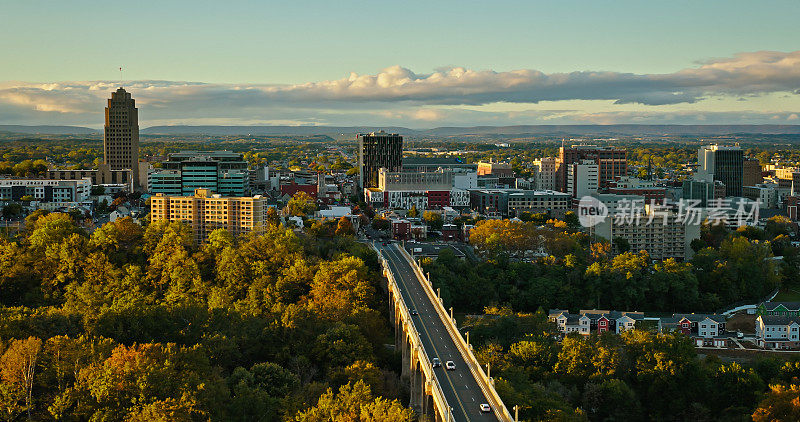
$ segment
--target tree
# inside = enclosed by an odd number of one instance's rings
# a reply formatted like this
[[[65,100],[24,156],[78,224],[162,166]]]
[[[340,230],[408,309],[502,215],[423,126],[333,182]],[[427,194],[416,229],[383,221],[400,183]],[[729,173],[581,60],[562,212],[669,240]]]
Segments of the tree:
[[[794,225],[788,217],[781,215],[777,215],[769,218],[766,223],[764,230],[768,239],[771,240],[781,235],[789,235],[793,231]]]
[[[343,215],[338,221],[337,226],[335,233],[336,236],[346,237],[355,235],[355,230],[354,232],[353,226],[349,218]]]
[[[419,212],[414,204],[408,211],[407,214],[407,216],[411,218],[415,218],[419,216]]]
[[[372,225],[373,229],[381,231],[388,230],[390,229],[391,225],[391,223],[385,218],[381,216],[375,216],[372,221]]]
[[[314,347],[314,353],[320,362],[331,367],[340,366],[348,366],[360,360],[367,361],[372,361],[372,348],[368,340],[364,337],[356,326],[338,323],[319,336]]]
[[[225,389],[222,381],[212,370],[203,352],[197,348],[185,348],[170,344],[142,344],[129,347],[121,345],[116,347],[108,358],[91,364],[81,369],[71,392],[80,404],[75,410],[75,416],[80,419],[111,420],[120,420],[131,414],[138,415],[135,420],[144,420],[148,416],[170,420],[170,415],[174,415],[179,420],[220,419],[222,409],[215,403]]]
[[[33,389],[37,363],[42,346],[42,341],[34,336],[23,340],[14,340],[0,358],[0,377],[3,381],[3,386],[0,390],[5,407],[10,414],[9,415],[13,420],[13,414],[19,407],[16,401],[21,397],[24,401],[28,419],[31,420],[31,411],[33,407]]]
[[[757,422],[788,421],[795,421],[800,420],[800,386],[793,384],[789,385],[771,385],[770,390],[752,415],[752,421]]]
[[[286,206],[286,215],[304,217],[316,210],[316,205],[312,197],[310,197],[305,191],[298,191],[288,202]]]
[[[614,237],[613,242],[614,246],[616,247],[617,253],[622,253],[629,252],[631,248],[630,244],[627,239],[619,237]]]
[[[425,211],[423,214],[423,219],[428,225],[432,230],[441,230],[443,225],[443,221],[441,213],[430,211]]]
[[[513,220],[484,220],[478,222],[470,232],[470,243],[477,247],[481,252],[491,257],[495,257],[499,255],[517,255],[529,250],[535,250],[542,246],[543,232],[535,227],[533,223],[525,223]]]
[[[367,269],[362,260],[355,257],[349,256],[333,261],[321,262],[319,268],[314,277],[309,295],[310,301],[310,306],[318,312],[320,316],[334,320],[341,320],[348,316],[367,309],[373,298],[374,289],[367,274]]]
[[[32,232],[28,238],[28,241],[33,249],[38,252],[43,252],[48,246],[60,243],[70,235],[74,233],[79,233],[80,231],[70,216],[63,213],[53,213],[43,216],[35,220]]]
[[[340,421],[367,422],[404,422],[412,420],[413,414],[412,410],[404,407],[398,400],[389,400],[373,397],[370,387],[361,380],[354,384],[348,383],[339,389],[338,394],[334,394],[331,389],[321,396],[315,406],[297,414],[294,420],[300,422],[317,422]]]
[[[280,225],[281,221],[280,217],[278,214],[277,208],[273,206],[269,206],[267,210],[267,222],[272,225]]]
[[[91,196],[100,196],[105,194],[105,187],[103,186],[92,186],[92,187],[90,192]]]
[[[583,406],[591,420],[611,421],[616,420],[641,420],[641,407],[634,391],[624,382],[618,379],[610,379],[599,384],[587,383],[583,397]]]
[[[3,217],[8,218],[12,218],[21,215],[23,210],[21,205],[17,203],[10,203],[3,207],[2,213]]]

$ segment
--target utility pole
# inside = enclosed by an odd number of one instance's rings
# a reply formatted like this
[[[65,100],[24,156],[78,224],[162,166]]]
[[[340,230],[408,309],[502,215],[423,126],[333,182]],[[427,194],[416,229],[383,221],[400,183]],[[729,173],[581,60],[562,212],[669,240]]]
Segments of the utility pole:
[[[517,422],[518,422],[518,417],[519,405],[515,405],[514,408],[515,414],[514,421]]]

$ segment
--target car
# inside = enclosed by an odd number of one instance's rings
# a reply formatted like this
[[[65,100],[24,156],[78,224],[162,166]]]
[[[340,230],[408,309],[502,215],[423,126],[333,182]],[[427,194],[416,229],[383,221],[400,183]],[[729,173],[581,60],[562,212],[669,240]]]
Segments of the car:
[[[446,369],[449,370],[454,370],[455,368],[455,363],[452,361],[447,361],[445,365]]]
[[[384,242],[383,241],[382,246],[388,246],[388,242]]]
[[[432,360],[432,368],[441,367],[441,362],[439,358],[438,357],[434,357]]]
[[[411,315],[415,316],[419,314],[418,313],[416,309],[413,309],[410,311]]]
[[[744,337],[744,333],[740,331],[737,331],[736,334],[737,339],[743,339]]]
[[[489,404],[485,403],[481,404],[480,405],[480,411],[484,413],[486,413],[491,412],[491,408]]]

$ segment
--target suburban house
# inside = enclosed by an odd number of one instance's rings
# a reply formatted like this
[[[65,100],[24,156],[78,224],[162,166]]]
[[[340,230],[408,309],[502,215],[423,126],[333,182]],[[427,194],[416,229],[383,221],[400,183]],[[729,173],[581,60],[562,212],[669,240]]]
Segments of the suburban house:
[[[568,334],[574,332],[584,335],[590,335],[590,319],[584,315],[569,314],[569,312],[565,310],[552,310],[549,319],[551,322],[555,322],[560,332],[564,334]]]
[[[697,347],[727,347],[729,339],[725,334],[726,318],[724,315],[712,314],[673,314],[673,317],[661,318],[659,322],[659,332],[680,332],[692,338]]]
[[[646,318],[643,312],[630,312],[592,309],[588,310],[581,310],[575,314],[571,314],[568,310],[556,309],[551,309],[548,314],[549,321],[556,323],[559,332],[564,335],[575,332],[587,336],[593,333],[612,332],[618,334],[634,329],[646,329],[651,326],[647,323],[657,321],[657,328],[659,333],[682,333],[691,338],[696,347],[717,347],[721,348],[730,346],[730,337],[726,333],[726,316],[717,314],[674,314],[670,317],[654,317]]]
[[[760,347],[771,349],[792,350],[800,348],[800,317],[795,316],[771,315],[759,315],[756,320],[755,327],[757,344]]]
[[[790,317],[796,317],[800,316],[800,302],[761,302],[758,306],[756,310],[757,315],[774,315]]]
[[[614,332],[618,334],[628,330],[636,328],[637,322],[644,319],[643,313],[639,312],[626,312],[603,310],[581,310],[576,314],[570,314],[568,310],[553,309],[549,311],[549,320],[556,323],[559,330],[562,334],[568,334],[572,332],[577,332],[583,335],[588,335],[593,332],[600,333],[608,331]]]

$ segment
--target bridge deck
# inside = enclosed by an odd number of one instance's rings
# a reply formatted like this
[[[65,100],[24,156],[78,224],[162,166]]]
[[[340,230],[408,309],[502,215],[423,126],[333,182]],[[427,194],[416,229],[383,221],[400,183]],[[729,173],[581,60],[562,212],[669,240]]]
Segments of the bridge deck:
[[[395,245],[382,246],[374,244],[383,254],[401,290],[402,297],[408,307],[417,311],[418,315],[412,317],[429,359],[437,357],[442,361],[442,367],[435,368],[435,372],[447,401],[451,406],[455,421],[486,421],[499,420],[493,413],[482,413],[479,407],[480,403],[490,403],[481,389],[448,331],[421,285],[410,264],[396,249]],[[444,366],[446,361],[454,361],[456,370],[446,370]]]

